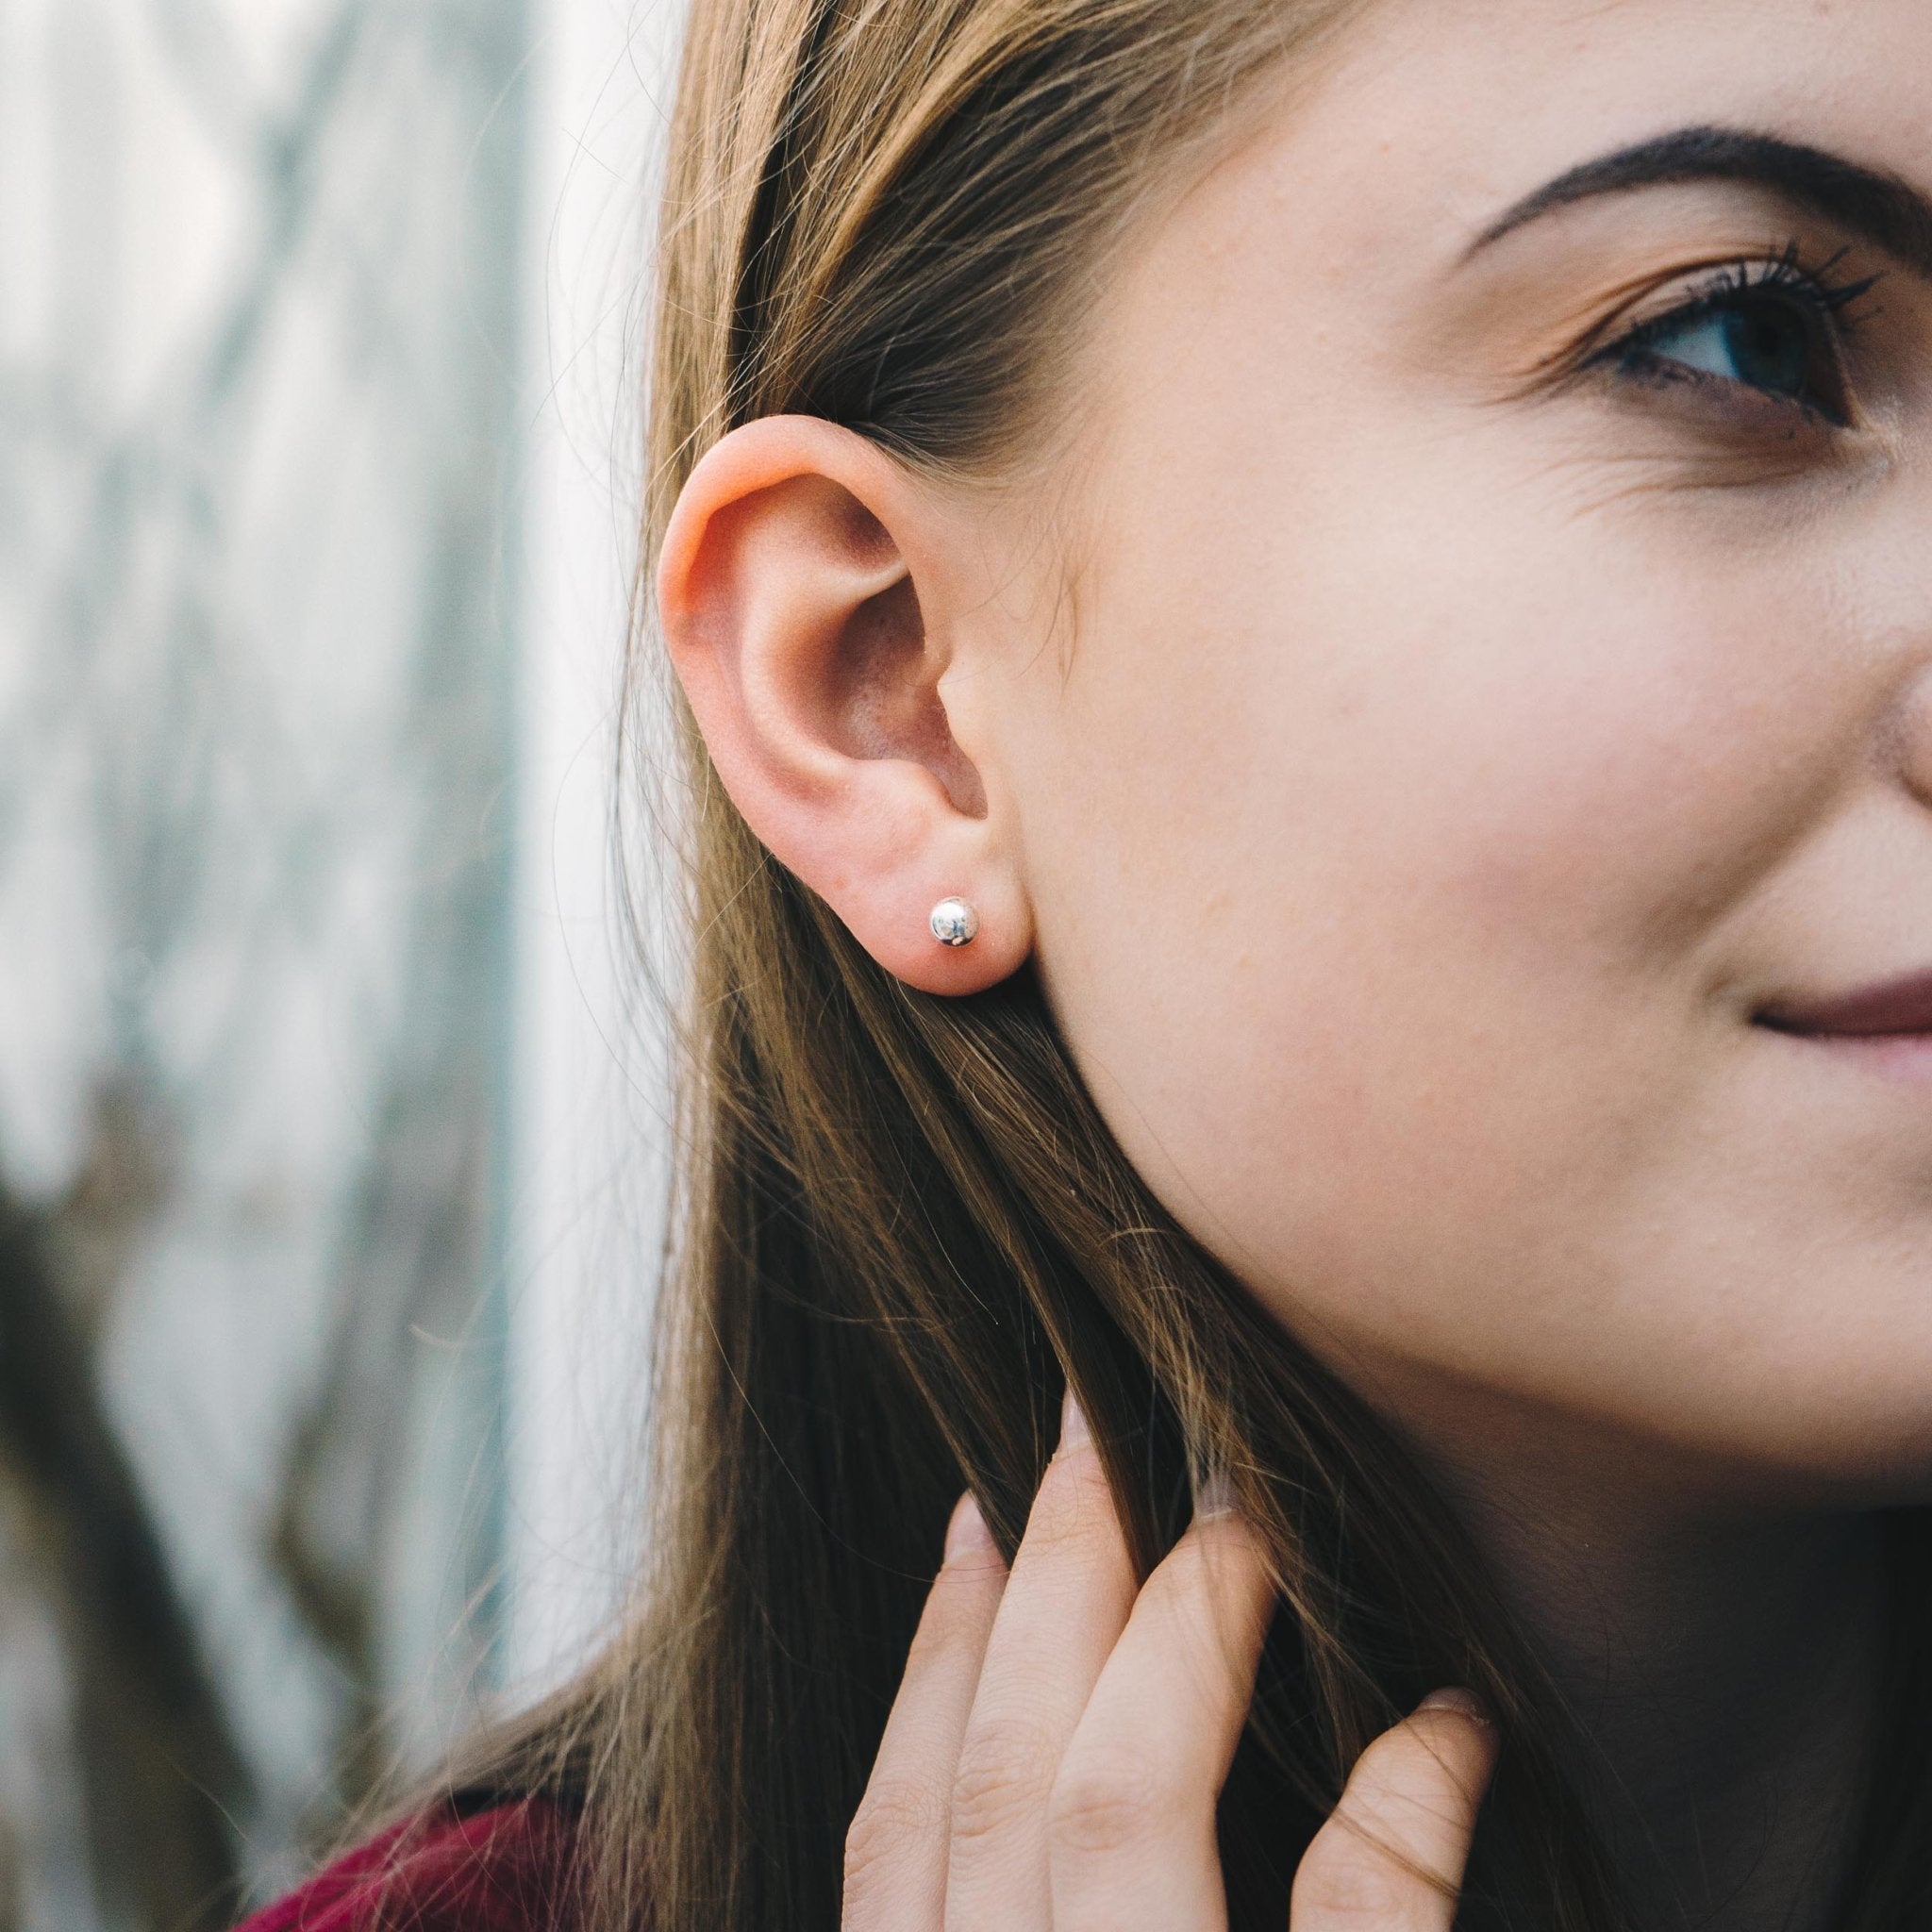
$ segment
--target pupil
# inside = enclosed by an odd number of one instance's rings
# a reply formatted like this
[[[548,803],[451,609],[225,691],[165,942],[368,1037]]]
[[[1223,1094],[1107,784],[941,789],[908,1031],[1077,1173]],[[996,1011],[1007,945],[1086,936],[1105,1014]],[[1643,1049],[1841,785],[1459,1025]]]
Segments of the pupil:
[[[1767,391],[1795,396],[1805,392],[1810,361],[1810,343],[1803,320],[1787,307],[1759,304],[1749,309],[1733,309],[1724,319],[1724,342],[1741,381]]]

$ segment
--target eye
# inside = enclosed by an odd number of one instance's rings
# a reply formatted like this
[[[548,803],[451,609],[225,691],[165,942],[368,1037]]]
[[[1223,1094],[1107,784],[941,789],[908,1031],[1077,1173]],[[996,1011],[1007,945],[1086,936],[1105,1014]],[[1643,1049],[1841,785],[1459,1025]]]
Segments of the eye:
[[[1853,406],[1843,350],[1851,305],[1874,285],[1876,277],[1838,288],[1799,267],[1792,254],[1730,271],[1678,307],[1633,329],[1601,357],[1624,375],[1725,386],[1805,410],[1840,427],[1849,424]]]
[[[1771,393],[1804,402],[1817,391],[1820,358],[1816,319],[1787,299],[1758,301],[1667,322],[1649,335],[1642,347],[1651,358]]]

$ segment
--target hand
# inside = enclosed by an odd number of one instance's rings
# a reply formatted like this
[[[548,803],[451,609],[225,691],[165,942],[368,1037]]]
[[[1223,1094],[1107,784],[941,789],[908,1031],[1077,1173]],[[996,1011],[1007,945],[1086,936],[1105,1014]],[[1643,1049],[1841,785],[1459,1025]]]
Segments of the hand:
[[[1222,1932],[1226,1911],[1215,1832],[1216,1803],[1244,1723],[1274,1597],[1253,1536],[1233,1513],[1202,1514],[1136,1594],[1125,1541],[1085,1424],[1070,1403],[1061,1443],[1040,1490],[1009,1576],[971,1499],[958,1506],[868,1788],[847,1839],[843,1932]],[[1291,1932],[1449,1932],[1478,1805],[1494,1765],[1495,1737],[1466,1692],[1440,1692],[1362,1755],[1335,1813],[1310,1845],[1295,1879]]]

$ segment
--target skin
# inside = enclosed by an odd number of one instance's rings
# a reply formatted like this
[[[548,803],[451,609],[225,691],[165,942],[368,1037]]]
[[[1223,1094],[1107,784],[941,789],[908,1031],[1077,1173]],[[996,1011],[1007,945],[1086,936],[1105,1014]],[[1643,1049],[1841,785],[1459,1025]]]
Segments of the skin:
[[[721,775],[751,824],[893,973],[932,992],[971,992],[1035,957],[1072,1049],[1122,1144],[1175,1215],[1433,1461],[1601,1744],[1607,1829],[1651,1924],[1828,1926],[1877,1721],[1880,1594],[1872,1512],[1932,1493],[1932,1054],[1924,1035],[1877,1045],[1765,1023],[1932,963],[1932,293],[1914,268],[1758,184],[1690,182],[1589,199],[1478,243],[1507,208],[1578,164],[1683,125],[1750,129],[1835,152],[1932,193],[1932,13],[1918,1],[1389,0],[1156,214],[1120,262],[1038,459],[997,491],[937,484],[826,424],[779,418],[741,428],[705,458],[680,504],[659,572],[666,637]],[[1121,1580],[1021,1618],[1024,1551],[1006,1592],[945,1573],[933,1601],[978,1605],[983,1687],[1046,1682],[1074,1626],[1112,1655],[1066,1674],[1076,1707],[1058,1747],[1166,1722],[1159,1644],[1136,1639]],[[1804,275],[1879,285],[1820,330],[1841,367],[1843,409],[1751,386],[1691,329],[1605,359],[1618,341],[1790,250]],[[1180,1916],[1136,1917],[1145,1888],[1062,1912],[1057,1866],[1020,1833],[1006,1855],[1033,1889],[987,1918],[928,1860],[921,1907],[855,1924],[1213,1924],[1207,1890]],[[1431,1816],[1462,1818],[1485,1768],[1469,1719],[1428,1717]],[[917,1658],[895,1728],[984,1751],[979,1703],[925,1690]],[[925,912],[950,893],[980,909],[980,938],[955,952],[930,941]],[[1298,1902],[1296,1925],[1449,1924],[1397,1898],[1365,1917]],[[1225,1737],[1225,1706],[1196,1690],[1197,1740]],[[1460,1869],[1454,1830],[1422,1862]],[[1234,1580],[1214,1628],[1244,1627]]]
[[[847,1840],[845,1932],[998,1926],[1005,1932],[1204,1932],[1225,1925],[1214,1805],[1241,1733],[1273,1602],[1258,1551],[1236,1516],[1208,1508],[1139,1591],[1104,1476],[1078,1408],[1069,1402],[1061,1442],[1037,1497],[1009,1577],[971,1498],[961,1499],[872,1778]],[[1339,1932],[1366,1924],[1381,1932],[1449,1932],[1478,1804],[1495,1761],[1496,1737],[1467,1691],[1438,1693],[1362,1756],[1339,1807],[1297,1868],[1292,1911],[1295,1932]]]

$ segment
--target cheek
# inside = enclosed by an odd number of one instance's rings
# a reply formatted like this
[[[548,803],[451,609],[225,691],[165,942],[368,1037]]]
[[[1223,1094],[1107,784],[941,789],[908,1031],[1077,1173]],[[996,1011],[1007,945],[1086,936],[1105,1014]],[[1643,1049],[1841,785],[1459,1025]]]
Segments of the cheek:
[[[1254,518],[1155,516],[1111,552],[1124,562],[1090,618],[1038,767],[1059,775],[1027,843],[1039,877],[1041,963],[1074,1049],[1129,1153],[1188,1225],[1288,1313],[1490,1366],[1535,1326],[1559,1330],[1575,1313],[1582,1268],[1607,1283],[1650,1188],[1685,1182],[1703,1117],[1746,1031],[1720,1002],[1729,918],[1818,818],[1856,726],[1821,675],[1829,599],[1748,568],[1655,555],[1615,519],[1565,521],[1505,496],[1483,525],[1386,499],[1362,534],[1303,527],[1295,543],[1256,541]]]

